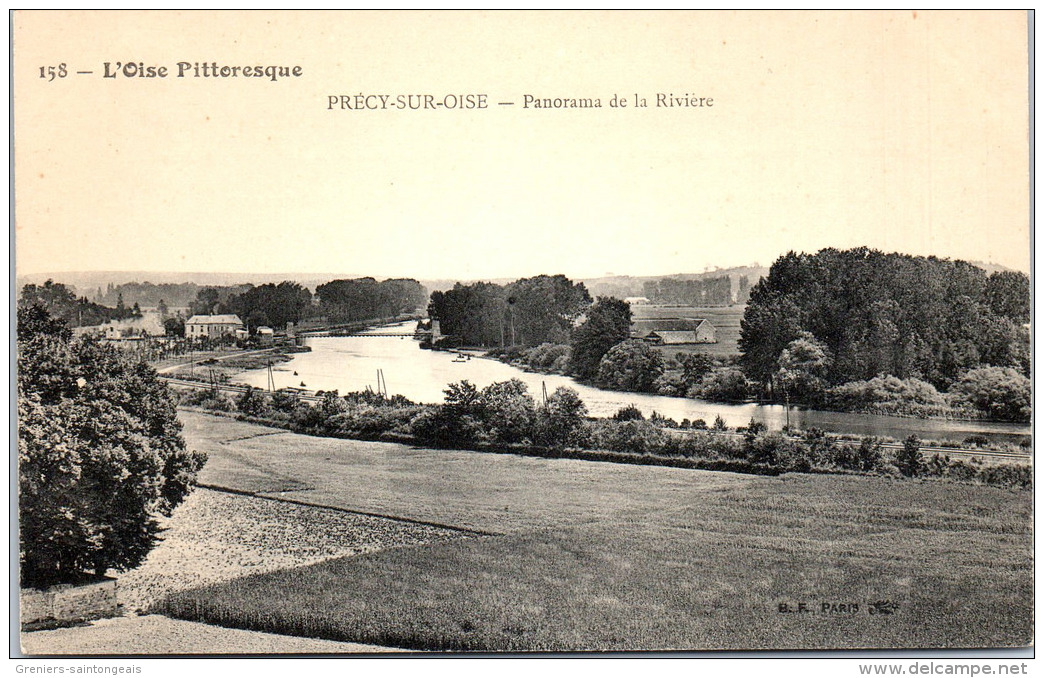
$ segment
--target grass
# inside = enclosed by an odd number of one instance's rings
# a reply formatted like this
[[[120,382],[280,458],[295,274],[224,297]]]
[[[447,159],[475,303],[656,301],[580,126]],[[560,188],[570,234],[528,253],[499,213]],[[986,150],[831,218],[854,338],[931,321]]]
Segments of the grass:
[[[507,651],[916,647],[991,647],[1029,644],[1032,637],[1032,493],[935,481],[897,481],[884,478],[794,474],[773,478],[673,469],[416,449],[398,445],[312,438],[195,414],[187,416],[189,445],[210,451],[209,479],[254,492],[294,480],[301,488],[280,493],[291,499],[483,529],[499,535],[449,543],[400,548],[244,578],[170,596],[159,609],[170,615],[236,627],[418,649]],[[882,599],[900,605],[893,615],[869,615],[868,604]],[[821,603],[858,603],[855,614],[821,613]],[[803,602],[815,612],[780,614],[779,604]]]

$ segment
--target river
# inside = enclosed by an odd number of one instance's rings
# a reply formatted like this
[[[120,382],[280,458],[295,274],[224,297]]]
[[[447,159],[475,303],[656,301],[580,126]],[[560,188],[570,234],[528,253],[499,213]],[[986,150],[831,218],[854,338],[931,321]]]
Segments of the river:
[[[982,422],[931,420],[823,411],[791,407],[789,414],[782,405],[722,404],[693,399],[608,391],[580,384],[568,377],[527,372],[495,360],[475,358],[461,362],[455,353],[419,349],[417,341],[401,337],[335,337],[317,336],[304,339],[312,352],[295,354],[290,361],[272,368],[276,388],[301,387],[311,390],[338,390],[341,394],[376,387],[378,370],[382,370],[388,393],[403,395],[416,402],[442,403],[446,384],[466,379],[479,387],[517,377],[527,384],[530,393],[539,401],[544,387],[551,393],[560,385],[576,389],[592,416],[608,417],[626,405],[636,405],[648,417],[653,411],[677,421],[702,419],[710,426],[718,415],[731,427],[746,426],[752,418],[763,423],[771,430],[778,430],[788,423],[802,429],[814,427],[838,433],[884,436],[899,439],[914,434],[923,439],[960,442],[970,435],[983,435],[993,440],[1019,442],[1029,439],[1031,431],[1028,425]],[[235,377],[235,381],[264,389],[268,384],[267,368],[243,372]],[[416,324],[411,322],[377,329],[372,332],[411,332]]]

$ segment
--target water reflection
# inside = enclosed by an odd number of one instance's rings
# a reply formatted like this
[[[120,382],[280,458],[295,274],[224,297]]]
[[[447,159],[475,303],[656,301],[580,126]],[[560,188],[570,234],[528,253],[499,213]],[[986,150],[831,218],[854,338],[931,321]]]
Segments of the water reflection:
[[[276,388],[303,387],[313,390],[337,390],[341,393],[376,388],[378,370],[382,370],[389,394],[399,393],[417,402],[442,403],[446,384],[464,379],[482,387],[494,382],[517,378],[526,383],[530,393],[539,401],[544,386],[550,395],[559,385],[575,388],[593,416],[610,416],[625,405],[636,405],[647,417],[654,411],[678,421],[702,419],[710,425],[718,415],[730,426],[744,426],[753,418],[775,431],[787,424],[788,414],[781,405],[721,404],[692,399],[606,391],[579,384],[569,377],[528,373],[498,361],[483,359],[460,360],[455,353],[420,350],[415,340],[397,337],[314,337],[305,340],[313,351],[295,355],[292,361],[275,366],[273,373]],[[995,440],[1020,441],[1029,438],[1030,426],[998,423],[914,419],[790,408],[789,424],[801,428],[816,427],[835,432],[902,438],[914,433],[924,439],[960,441],[972,434],[984,435]],[[267,369],[241,373],[235,380],[260,388],[268,388]],[[377,331],[411,331],[415,324],[408,323]]]

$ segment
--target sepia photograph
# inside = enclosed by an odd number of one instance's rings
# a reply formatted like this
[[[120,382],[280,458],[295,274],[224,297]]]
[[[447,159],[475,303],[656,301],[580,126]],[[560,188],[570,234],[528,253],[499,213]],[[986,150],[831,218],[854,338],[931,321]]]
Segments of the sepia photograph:
[[[1021,673],[1034,645],[1031,128],[1033,11],[11,11],[11,446],[11,658],[532,656],[767,657],[794,652],[872,659],[858,673],[889,673],[890,656],[1000,659],[1005,673]]]

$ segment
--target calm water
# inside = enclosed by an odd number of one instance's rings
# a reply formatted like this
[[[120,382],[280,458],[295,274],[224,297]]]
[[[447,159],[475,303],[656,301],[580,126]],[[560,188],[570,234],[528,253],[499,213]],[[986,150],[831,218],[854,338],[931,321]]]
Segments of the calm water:
[[[389,394],[399,393],[416,402],[442,403],[446,384],[466,379],[479,387],[517,377],[526,383],[531,394],[539,401],[544,384],[549,394],[560,386],[569,386],[578,392],[593,416],[610,416],[622,407],[633,404],[648,416],[654,411],[678,421],[703,419],[710,425],[719,415],[731,426],[745,426],[752,418],[777,431],[788,422],[784,406],[751,404],[729,405],[691,399],[606,391],[579,384],[569,377],[528,373],[498,361],[476,358],[459,363],[454,353],[420,350],[416,341],[408,338],[313,337],[305,340],[313,351],[294,355],[292,360],[274,367],[275,388],[303,387],[313,390],[337,390],[341,393],[364,390],[367,386],[376,390],[378,368],[382,370]],[[1030,437],[1030,427],[1026,425],[915,419],[800,409],[791,407],[789,415],[790,424],[802,428],[816,427],[835,432],[902,438],[914,433],[924,439],[960,441],[971,434],[981,434],[993,439],[1019,441]],[[267,369],[243,372],[235,378],[238,382],[267,389]],[[374,331],[413,331],[414,322]]]

